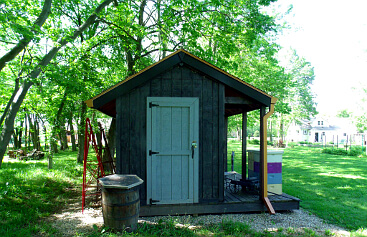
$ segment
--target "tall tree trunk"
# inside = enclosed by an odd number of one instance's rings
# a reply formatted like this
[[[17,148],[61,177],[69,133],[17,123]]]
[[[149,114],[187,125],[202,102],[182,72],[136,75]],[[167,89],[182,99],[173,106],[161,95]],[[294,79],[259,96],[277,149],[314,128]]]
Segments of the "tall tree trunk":
[[[16,115],[19,110],[22,103],[28,91],[33,84],[32,82],[24,82],[18,91],[14,91],[14,93],[20,95],[16,97],[15,97],[11,106],[5,119],[4,125],[1,133],[0,140],[0,169],[1,167],[2,162],[5,152],[6,152],[6,148],[10,140],[12,134],[14,130],[14,124]]]
[[[25,148],[26,152],[25,152],[26,154],[29,149],[29,134],[28,123],[29,125],[28,118],[27,114],[26,112],[24,119],[24,123],[25,125],[24,130],[24,134]]]
[[[21,149],[22,147],[23,130],[23,120],[21,120],[20,124],[20,128],[16,127],[18,128],[15,128],[16,133],[13,136],[17,138],[18,145],[17,143],[16,149]]]
[[[58,153],[57,138],[57,134],[54,126],[51,130],[50,139],[50,149],[52,153]]]
[[[83,163],[84,157],[84,148],[85,132],[85,128],[86,110],[86,105],[82,100],[81,105],[81,107],[80,120],[78,128],[78,146],[79,150],[78,151],[77,162],[79,163]]]
[[[101,158],[103,154],[102,148],[103,150],[102,137],[102,130],[100,129],[103,129],[101,124],[99,122],[98,125],[99,129],[97,129],[95,133],[97,145],[98,149],[100,153],[101,154],[99,154]]]
[[[58,109],[54,122],[53,134],[55,139],[56,134],[60,135],[59,136],[60,146],[60,150],[64,150],[66,149],[63,138],[64,136],[65,130],[61,117],[63,109],[64,108],[67,96],[67,88],[64,92],[64,94]],[[57,150],[54,150],[54,153],[57,153]],[[56,142],[55,144],[57,144]]]
[[[39,139],[39,133],[37,127],[37,122],[36,115],[28,114],[29,127],[30,135],[31,141],[32,139],[33,149],[35,149],[40,150]]]
[[[116,120],[114,117],[111,121],[109,130],[108,131],[106,135],[106,139],[107,139],[105,146],[105,149],[103,154],[102,159],[103,162],[108,161],[111,159],[113,160],[114,159],[115,149],[115,140]],[[109,165],[105,165],[104,167],[105,171],[110,172],[112,167]]]
[[[44,147],[45,151],[47,151],[48,148],[47,143],[48,140],[47,135],[47,131],[46,126],[43,126],[43,130],[45,138],[44,143],[45,141],[45,149]]]
[[[68,120],[70,132],[71,140],[72,147],[72,151],[76,151],[77,150],[76,146],[76,142],[75,137],[74,128],[72,122],[72,113],[70,113],[70,118]]]
[[[14,149],[18,149],[19,145],[18,138],[18,130],[19,129],[15,128],[13,134],[14,145]]]
[[[69,147],[68,148],[67,134],[67,130],[65,129],[65,125],[67,124],[61,126],[61,136],[60,140],[62,141],[63,145],[63,150],[67,150]]]
[[[9,100],[5,109],[0,119],[0,127],[1,127],[9,110],[14,99],[16,95],[16,93],[19,89],[19,76],[15,81],[15,85],[13,94],[11,96],[10,100]]]
[[[35,149],[40,150],[41,150],[40,134],[39,119],[38,121],[36,114],[34,117],[34,122],[36,134],[36,144],[37,148]]]

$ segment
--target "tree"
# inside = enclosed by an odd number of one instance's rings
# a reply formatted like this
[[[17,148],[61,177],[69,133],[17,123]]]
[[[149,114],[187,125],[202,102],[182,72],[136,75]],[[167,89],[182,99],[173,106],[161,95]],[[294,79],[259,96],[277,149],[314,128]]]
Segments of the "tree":
[[[290,79],[290,87],[287,88],[289,95],[285,102],[289,104],[290,109],[290,113],[278,113],[279,121],[279,136],[283,141],[285,137],[285,131],[287,131],[287,128],[293,121],[297,123],[304,119],[309,119],[317,114],[316,108],[316,104],[314,100],[315,96],[311,88],[311,86],[315,77],[314,73],[314,69],[310,63],[306,61],[303,57],[298,56],[295,50],[291,50],[283,61],[285,72]]]
[[[17,14],[14,16],[14,12],[18,12],[20,11],[9,10],[14,6],[10,1],[6,1],[1,8],[2,17],[0,19],[4,28],[6,29],[1,29],[7,31],[10,29],[12,30],[11,34],[19,34],[23,36],[13,48],[0,58],[0,71],[5,67],[6,63],[14,59],[19,53],[23,51],[32,40],[34,40],[39,33],[41,28],[47,19],[51,12],[51,6],[52,0],[45,0],[43,6],[42,10],[38,17],[34,22],[32,26],[28,27],[28,14],[24,13],[28,10],[24,8],[32,7],[32,5],[37,5],[36,3],[32,3],[23,5],[23,10],[23,14]],[[26,22],[26,26],[22,24]],[[4,35],[2,35],[5,39]]]
[[[337,114],[336,117],[341,118],[347,118],[351,117],[351,113],[349,113],[345,108],[344,110],[340,110]]]
[[[360,133],[365,133],[367,130],[367,89],[366,84],[361,84],[358,88],[354,88],[355,94],[357,99],[358,98],[357,104],[357,108],[354,112],[352,117],[351,118]]]
[[[9,100],[10,105],[0,138],[0,154],[2,158],[14,125],[14,119],[21,105],[32,86],[38,87],[40,91],[58,91],[62,95],[52,94],[57,102],[67,92],[67,97],[62,108],[58,107],[55,111],[60,111],[59,117],[54,113],[48,113],[47,121],[58,121],[57,127],[63,126],[69,116],[69,108],[74,104],[74,111],[79,110],[79,115],[73,119],[79,121],[79,131],[81,131],[87,111],[83,100],[109,87],[115,82],[144,68],[171,51],[182,47],[226,70],[235,72],[239,65],[235,60],[228,60],[245,50],[253,55],[264,55],[266,50],[271,50],[273,45],[267,45],[264,36],[267,32],[274,30],[274,19],[261,12],[261,6],[270,4],[274,0],[220,0],[216,1],[202,0],[162,0],[154,1],[144,0],[121,1],[105,0],[98,7],[94,1],[85,0],[63,1],[54,0],[52,8],[54,13],[50,19],[44,23],[42,28],[32,34],[30,43],[22,51],[27,60],[22,60],[19,56],[6,63],[18,62],[17,71],[21,72],[20,81],[13,83],[15,89],[13,95],[20,95]],[[32,12],[21,9],[22,20],[31,15],[35,18]],[[40,44],[40,35],[48,42]],[[68,19],[68,24],[59,24],[63,19]],[[115,2],[113,8],[106,8],[111,2]],[[15,33],[13,39],[22,40]],[[261,63],[266,65],[266,59]],[[57,60],[51,62],[56,56]],[[262,84],[267,84],[265,79]],[[266,85],[271,87],[270,83]]]
[[[59,50],[63,47],[68,43],[73,41],[85,30],[94,23],[98,13],[99,13],[108,5],[114,1],[112,0],[106,0],[101,3],[81,26],[73,31],[72,34],[66,35],[61,38],[56,42],[54,47],[46,54],[45,54],[40,62],[35,66],[31,72],[23,81],[19,88],[13,92],[12,100],[9,100],[10,105],[9,109],[5,118],[5,122],[0,136],[0,168],[6,149],[7,145],[9,141],[14,128],[14,122],[15,118],[24,99],[29,90],[35,82],[38,77],[42,71],[42,69],[48,65],[55,56]]]

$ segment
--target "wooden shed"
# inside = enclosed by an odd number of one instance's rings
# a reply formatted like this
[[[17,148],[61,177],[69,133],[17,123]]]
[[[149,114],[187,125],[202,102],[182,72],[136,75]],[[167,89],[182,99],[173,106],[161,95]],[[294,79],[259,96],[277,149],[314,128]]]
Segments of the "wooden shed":
[[[140,190],[141,216],[152,215],[218,213],[258,211],[288,210],[298,208],[299,200],[291,197],[284,199],[277,197],[270,202],[267,193],[267,185],[266,136],[266,120],[273,112],[276,99],[268,94],[233,76],[205,61],[183,50],[179,50],[87,101],[88,106],[116,118],[116,173],[121,174],[136,174],[145,181]],[[261,165],[260,194],[250,200],[226,192],[225,179],[227,148],[227,117],[237,114],[243,114],[244,126],[246,126],[247,111],[260,110],[261,130]],[[245,138],[242,155],[243,170],[246,170],[246,141]]]

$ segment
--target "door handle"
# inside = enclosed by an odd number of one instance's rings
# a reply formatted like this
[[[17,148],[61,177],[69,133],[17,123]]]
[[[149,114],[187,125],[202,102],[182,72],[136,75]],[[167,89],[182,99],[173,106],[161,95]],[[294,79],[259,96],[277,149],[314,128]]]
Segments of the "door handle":
[[[193,141],[191,145],[192,157],[193,160],[194,158],[195,147],[196,148],[197,148],[197,144],[196,141]]]

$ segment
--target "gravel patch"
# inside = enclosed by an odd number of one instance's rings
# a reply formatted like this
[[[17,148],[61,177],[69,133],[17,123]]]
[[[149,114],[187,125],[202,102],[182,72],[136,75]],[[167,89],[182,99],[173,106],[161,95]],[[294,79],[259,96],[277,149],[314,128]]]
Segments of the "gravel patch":
[[[254,230],[259,232],[266,231],[276,231],[281,228],[287,232],[292,231],[292,233],[304,233],[305,229],[311,230],[320,235],[324,235],[326,230],[335,235],[332,236],[350,236],[349,232],[340,227],[326,223],[325,221],[301,209],[283,213],[278,213],[271,215],[267,213],[255,214],[231,214],[190,216],[192,215],[178,216],[168,216],[146,217],[140,217],[139,222],[157,223],[161,218],[163,221],[172,220],[179,226],[183,226],[191,228],[195,228],[207,224],[213,224],[231,220],[248,224]],[[71,203],[62,213],[54,214],[47,219],[55,229],[59,230],[60,236],[74,236],[83,233],[85,234],[93,232],[93,226],[95,225],[100,228],[103,227],[102,207],[98,207],[86,208],[82,215],[80,201]]]
[[[160,219],[165,220],[173,220],[177,223],[187,226],[199,226],[204,224],[217,223],[224,221],[233,221],[248,224],[254,230],[258,232],[269,231],[273,232],[282,229],[285,231],[290,230],[295,233],[304,233],[305,228],[313,231],[319,235],[324,235],[326,230],[328,230],[336,236],[350,236],[349,232],[342,228],[334,225],[328,224],[323,220],[311,214],[304,210],[301,209],[283,213],[276,213],[274,216],[267,213],[255,214],[234,214],[212,215],[204,215],[195,217],[191,216],[155,217],[145,217],[140,219],[152,222],[156,222]]]

